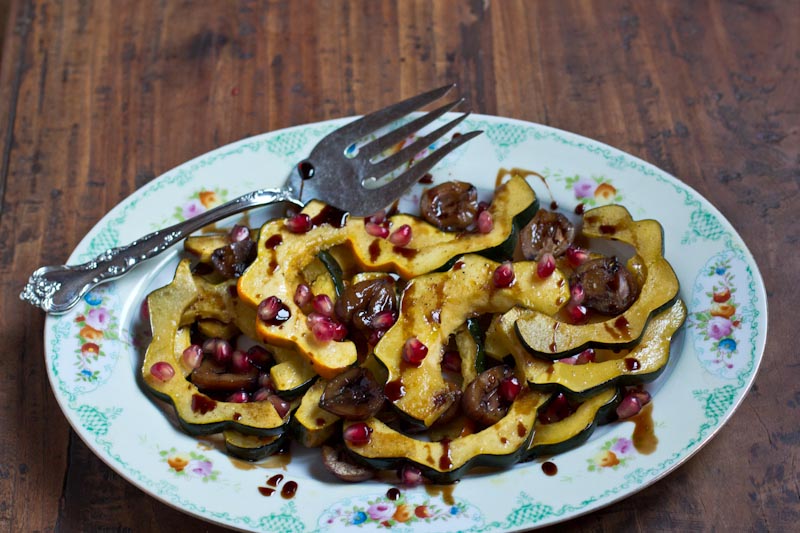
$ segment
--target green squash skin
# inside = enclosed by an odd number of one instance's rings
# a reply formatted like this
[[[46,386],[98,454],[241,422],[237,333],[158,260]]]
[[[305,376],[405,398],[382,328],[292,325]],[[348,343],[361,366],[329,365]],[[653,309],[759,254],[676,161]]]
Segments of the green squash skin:
[[[248,461],[258,461],[274,454],[279,451],[286,442],[286,433],[274,436],[262,443],[262,438],[243,435],[238,435],[229,431],[224,431],[226,451],[232,456]]]
[[[572,372],[576,378],[575,384],[559,382],[547,382],[555,373],[540,373],[541,380],[528,378],[528,385],[535,390],[554,393],[563,392],[569,399],[581,401],[593,396],[606,387],[617,386],[637,385],[651,382],[660,376],[666,368],[669,361],[671,339],[683,325],[687,314],[685,306],[681,300],[676,300],[670,309],[662,311],[651,319],[640,338],[640,343],[627,354],[625,358],[642,359],[641,354],[655,354],[655,368],[649,371],[617,374],[609,379],[592,384],[592,372],[596,365],[605,365],[609,363],[588,363],[581,365],[564,365],[566,371]],[[582,388],[578,385],[582,383],[591,383],[588,387]],[[562,362],[553,364],[561,366]]]
[[[603,403],[592,407],[590,411],[583,412],[578,410],[569,417],[579,416],[583,419],[583,423],[579,425],[579,431],[566,432],[555,442],[551,442],[547,444],[536,444],[536,431],[539,426],[538,420],[534,428],[534,437],[524,456],[523,461],[529,461],[538,457],[560,454],[584,444],[592,434],[598,425],[602,425],[612,420],[616,416],[615,409],[623,397],[619,388],[606,388],[585,401],[584,405],[592,400],[596,400]],[[549,425],[554,426],[560,424],[566,427],[566,419]],[[550,400],[540,407],[539,411],[547,409]],[[599,396],[608,396],[603,399]]]
[[[317,381],[318,377],[314,377],[306,381],[300,385],[296,387],[290,389],[282,390],[276,389],[276,393],[277,393],[284,399],[288,401],[300,398],[311,388],[316,381]]]
[[[463,388],[466,388],[466,386],[486,369],[486,355],[484,347],[484,337],[477,318],[468,318],[463,329],[456,332],[456,343],[462,358],[462,368]],[[459,335],[465,335],[467,342],[463,342]],[[462,349],[462,347],[466,349],[472,353],[466,353]]]
[[[649,268],[658,267],[665,278],[656,284],[650,278],[656,274],[648,271],[648,278],[645,283],[651,296],[658,299],[662,296],[656,290],[668,285],[670,291],[667,298],[663,298],[656,304],[650,304],[645,307],[647,313],[642,322],[629,324],[640,328],[637,334],[627,335],[627,339],[616,331],[615,324],[620,317],[630,317],[635,308],[642,307],[643,294],[640,295],[631,307],[619,316],[611,317],[602,322],[581,326],[560,322],[554,318],[531,312],[529,318],[520,318],[515,325],[516,335],[522,345],[534,356],[546,360],[556,360],[578,354],[589,348],[629,349],[637,345],[646,326],[653,316],[674,304],[679,297],[680,283],[671,266],[663,257],[663,227],[654,220],[635,221],[624,207],[616,205],[608,205],[585,212],[584,219],[603,222],[607,216],[610,226],[615,226],[614,221],[626,224],[625,230],[633,233],[633,238],[638,241],[639,237],[638,232],[658,230],[657,237],[654,233],[649,241],[633,243],[628,240],[604,233],[600,230],[595,228],[588,230],[584,227],[584,235],[593,238],[602,238],[624,242],[633,245],[641,256],[658,257],[648,266],[646,258],[644,264]],[[560,343],[553,342],[548,350],[542,342],[537,343],[537,338],[529,338],[525,330],[529,328],[535,332],[550,331],[576,331],[580,328],[586,332],[586,340],[582,342],[571,342],[565,347]],[[606,330],[598,330],[602,324]],[[607,226],[599,223],[600,228]],[[554,352],[553,345],[558,345]]]
[[[326,249],[318,253],[318,257],[329,273],[333,281],[336,297],[340,298],[345,289],[342,269],[337,261]]]

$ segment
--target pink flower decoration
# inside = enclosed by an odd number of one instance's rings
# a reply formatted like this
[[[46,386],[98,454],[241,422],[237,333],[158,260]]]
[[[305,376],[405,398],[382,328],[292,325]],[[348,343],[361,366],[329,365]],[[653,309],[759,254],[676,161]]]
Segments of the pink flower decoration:
[[[733,323],[727,318],[715,316],[708,322],[708,335],[716,340],[719,340],[730,335],[733,329]]]
[[[377,503],[372,505],[367,508],[367,513],[372,520],[379,521],[387,520],[392,518],[395,511],[394,505],[387,503]]]
[[[573,186],[573,188],[576,198],[587,198],[593,196],[596,185],[593,181],[585,178],[580,178]]]
[[[206,211],[206,207],[200,202],[196,200],[192,200],[183,206],[183,214],[184,218],[188,219]]]
[[[620,455],[624,455],[628,454],[631,450],[633,444],[631,440],[623,437],[624,438],[618,438],[617,440],[610,449]]]
[[[209,476],[212,472],[213,464],[209,461],[191,460],[187,467],[188,472],[197,476],[201,477],[205,477]]]
[[[86,316],[86,324],[99,331],[103,331],[107,329],[110,323],[111,317],[110,313],[103,307],[99,308],[91,309]]]

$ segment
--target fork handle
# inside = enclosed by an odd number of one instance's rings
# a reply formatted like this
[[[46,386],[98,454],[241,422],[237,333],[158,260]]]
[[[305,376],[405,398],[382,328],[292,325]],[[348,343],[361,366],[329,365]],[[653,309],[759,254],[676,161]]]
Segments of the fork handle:
[[[203,227],[251,208],[286,201],[302,207],[289,188],[275,189],[262,189],[251,192],[175,225],[151,233],[124,246],[109,249],[88,262],[77,265],[62,265],[41,267],[33,273],[19,297],[51,314],[63,314],[73,307],[81,298],[97,285],[120,277],[142,262],[157,256],[180,240]]]

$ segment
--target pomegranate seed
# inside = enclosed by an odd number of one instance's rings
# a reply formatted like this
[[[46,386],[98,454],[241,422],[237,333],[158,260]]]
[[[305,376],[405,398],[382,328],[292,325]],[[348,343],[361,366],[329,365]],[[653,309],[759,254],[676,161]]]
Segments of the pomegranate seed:
[[[381,210],[366,219],[366,222],[370,222],[374,224],[378,224],[379,225],[384,223],[386,219],[386,214],[385,210]]]
[[[442,360],[442,369],[455,373],[461,373],[462,361],[459,352],[455,351],[448,351],[444,353]]]
[[[313,312],[307,317],[307,324],[311,330],[316,339],[321,342],[327,342],[332,340],[339,341],[344,339],[347,334],[347,330],[344,325],[331,319],[319,313]]]
[[[402,484],[409,487],[419,486],[424,482],[424,478],[420,469],[414,466],[409,465],[405,465],[398,470],[398,475]]]
[[[650,402],[652,398],[649,392],[642,389],[635,388],[627,390],[627,394],[631,395],[637,398],[643,408],[646,405]]]
[[[240,350],[234,350],[231,357],[231,372],[239,374],[245,374],[249,372],[254,368],[248,357],[246,353]]]
[[[306,322],[309,327],[313,327],[315,323],[328,321],[329,319],[323,315],[315,312],[311,312],[307,317]]]
[[[411,228],[408,224],[404,224],[392,233],[389,237],[389,241],[395,246],[404,247],[408,245],[410,241],[412,236],[412,232]]]
[[[542,423],[547,424],[557,422],[565,418],[570,415],[572,410],[566,397],[563,393],[559,393],[550,401],[545,410],[539,412],[538,418]]]
[[[250,238],[250,229],[246,226],[239,225],[235,225],[229,232],[229,238],[231,242],[239,242],[247,240]]]
[[[548,252],[542,255],[537,264],[537,274],[539,278],[544,279],[552,275],[555,270],[556,263],[553,254]]]
[[[195,369],[199,367],[202,362],[203,356],[203,350],[201,346],[196,344],[192,344],[183,351],[182,356],[182,363],[189,369]]]
[[[496,288],[507,288],[513,284],[515,277],[512,262],[506,261],[496,268],[493,275],[493,281]]]
[[[619,404],[616,409],[617,416],[621,419],[626,419],[636,415],[641,411],[642,405],[638,398],[633,395],[628,395]]]
[[[489,203],[484,201],[480,201],[478,204],[477,209],[477,213],[479,214],[489,209],[490,205]]]
[[[311,324],[311,331],[316,339],[321,342],[327,342],[332,341],[335,333],[333,322],[331,321],[317,321]]]
[[[260,345],[254,345],[247,350],[246,355],[251,364],[263,369],[269,367],[273,362],[273,358],[271,353]]]
[[[372,236],[381,238],[385,238],[389,236],[389,230],[385,225],[378,224],[371,222],[365,222],[365,228],[367,233]]]
[[[291,407],[289,403],[282,398],[276,394],[272,394],[267,399],[271,402],[277,413],[283,419],[289,412]]]
[[[584,364],[592,362],[595,362],[596,358],[595,350],[588,348],[576,356],[575,364]]]
[[[227,341],[223,339],[217,339],[212,355],[217,362],[221,364],[227,364],[231,359],[233,351],[231,344]]]
[[[571,302],[577,305],[582,304],[585,296],[585,292],[581,283],[575,283],[570,289],[571,298]]]
[[[275,393],[269,388],[263,387],[254,392],[252,396],[252,401],[257,402],[266,400]]]
[[[493,218],[491,212],[486,210],[480,212],[477,218],[477,229],[479,233],[483,234],[487,234],[492,231],[494,226],[493,222]]]
[[[513,402],[515,398],[519,395],[522,390],[522,386],[517,377],[513,376],[500,381],[500,394],[502,398],[508,402]]]
[[[406,341],[404,346],[402,358],[407,363],[414,366],[420,366],[422,362],[425,358],[428,352],[427,346],[420,341],[415,336]]]
[[[358,422],[347,427],[343,432],[343,437],[346,442],[356,446],[362,446],[369,443],[372,430],[366,423]]]
[[[348,331],[344,324],[338,322],[334,322],[334,330],[333,341],[341,341],[345,339],[347,335]]]
[[[155,378],[162,382],[166,382],[172,379],[175,375],[175,371],[173,367],[169,363],[161,361],[156,363],[151,366],[150,371],[151,375]]]
[[[580,324],[585,322],[588,318],[588,311],[586,307],[582,305],[575,305],[570,303],[565,308],[569,319],[571,323],[576,324]]]
[[[308,232],[312,227],[311,220],[308,214],[300,213],[287,219],[285,223],[286,227],[290,232],[299,234]]]
[[[368,339],[368,343],[373,346],[375,346],[385,334],[386,330],[379,329],[377,330],[373,330],[370,334]]]
[[[299,284],[295,292],[293,300],[298,307],[303,308],[311,302],[313,295],[309,286],[305,284]]]
[[[246,391],[238,391],[231,394],[226,400],[227,402],[234,403],[245,403],[249,401],[249,397]]]
[[[272,391],[274,388],[272,383],[271,378],[269,373],[260,373],[258,379],[258,384],[260,387],[268,389]]]
[[[371,328],[378,330],[386,330],[393,326],[396,321],[396,316],[395,312],[387,310],[377,313],[373,318],[370,324]]]
[[[202,349],[205,354],[211,355],[215,352],[217,341],[220,339],[214,338],[210,338],[205,340],[202,346]]]
[[[588,259],[589,255],[587,251],[581,249],[576,247],[571,246],[566,249],[565,254],[569,262],[572,266],[576,267],[584,263]]]
[[[560,359],[556,360],[556,362],[571,365],[579,365],[584,364],[595,361],[595,354],[594,350],[590,348],[580,353],[573,356]]]
[[[333,316],[334,307],[333,303],[331,299],[328,295],[324,294],[320,294],[313,298],[313,307],[316,312],[324,316],[329,317]]]
[[[291,312],[281,300],[275,296],[270,296],[261,302],[258,307],[257,312],[258,316],[262,321],[273,324],[283,322],[289,319]]]

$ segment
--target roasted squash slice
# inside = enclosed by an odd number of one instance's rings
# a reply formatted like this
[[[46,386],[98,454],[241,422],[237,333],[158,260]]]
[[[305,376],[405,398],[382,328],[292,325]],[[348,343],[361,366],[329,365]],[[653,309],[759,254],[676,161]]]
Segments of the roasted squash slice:
[[[516,332],[522,344],[533,354],[542,358],[559,359],[578,353],[589,347],[603,347],[626,348],[636,344],[651,317],[674,302],[678,295],[679,283],[674,271],[663,255],[663,231],[661,225],[655,220],[634,221],[626,208],[616,205],[609,205],[587,211],[584,216],[583,235],[592,238],[602,238],[616,240],[632,245],[640,259],[628,263],[636,271],[645,272],[645,279],[638,298],[624,313],[599,322],[578,325],[562,322],[548,314],[531,310],[520,315],[516,322]]]
[[[463,254],[476,253],[500,260],[511,256],[515,245],[517,232],[535,213],[538,208],[538,202],[532,189],[523,178],[514,176],[497,189],[489,211],[492,215],[493,227],[489,233],[456,233],[443,231],[417,217],[406,215],[390,216],[390,228],[397,228],[406,224],[410,226],[412,238],[409,244],[403,248],[395,246],[388,240],[369,236],[365,231],[358,231],[349,243],[360,266],[367,270],[393,271],[406,280],[444,266],[453,258]]]
[[[398,320],[375,347],[375,356],[388,370],[388,382],[399,382],[397,389],[406,391],[398,398],[390,398],[401,412],[413,421],[429,426],[447,410],[454,398],[442,376],[441,369],[442,355],[450,336],[468,319],[484,313],[498,313],[517,305],[540,310],[545,313],[556,313],[568,298],[568,290],[561,273],[557,271],[543,280],[536,275],[536,262],[513,263],[515,281],[509,288],[496,288],[492,277],[500,264],[476,255],[466,255],[459,260],[450,271],[416,277],[408,284],[403,292]],[[427,355],[418,367],[407,364],[403,358],[404,346],[410,338],[415,338],[427,346]]]
[[[257,461],[274,454],[286,443],[286,433],[270,436],[247,435],[233,430],[225,430],[223,433],[227,452],[231,455],[238,458],[250,461]]]
[[[319,402],[328,381],[318,380],[308,390],[304,395],[298,408],[295,412],[290,424],[290,428],[298,441],[307,447],[319,447],[331,436],[339,426],[339,417],[321,408]]]
[[[640,384],[654,380],[666,367],[669,360],[671,339],[686,319],[686,306],[678,299],[671,307],[661,312],[650,320],[637,345],[631,349],[621,351],[619,355],[596,362],[574,365],[544,360],[533,356],[523,347],[514,334],[513,324],[524,311],[518,308],[510,311],[494,320],[487,333],[486,350],[496,354],[511,354],[515,360],[518,371],[524,375],[530,387],[547,392],[563,392],[572,398],[579,399],[591,396],[605,387]]]
[[[561,391],[573,397],[590,395],[603,388],[614,385],[631,385],[649,382],[658,377],[666,367],[669,360],[671,339],[684,322],[687,314],[686,308],[681,300],[677,300],[671,307],[661,312],[650,320],[637,345],[619,357],[599,362],[589,362],[578,366],[555,362],[546,371],[532,377],[528,382],[531,387],[545,391]]]
[[[507,414],[496,423],[476,433],[438,442],[430,442],[416,439],[397,431],[375,418],[369,419],[366,423],[370,430],[370,441],[362,446],[345,442],[348,449],[355,458],[379,469],[396,468],[409,462],[418,466],[426,477],[437,483],[450,483],[462,477],[469,468],[478,466],[507,467],[517,462],[526,451],[531,440],[538,409],[549,396],[524,389],[512,403]],[[344,422],[344,432],[351,425],[358,422]]]
[[[185,335],[181,335],[179,319],[198,298],[198,289],[190,270],[188,260],[182,260],[179,265],[172,282],[148,295],[148,302],[153,338],[146,352],[141,375],[145,384],[155,395],[172,403],[181,426],[190,434],[209,434],[231,429],[250,435],[275,435],[281,433],[288,420],[280,417],[269,401],[242,403],[232,403],[217,401],[204,394],[184,376],[180,354],[186,346],[175,346],[178,340],[186,341]],[[164,369],[167,364],[174,374],[168,379],[159,379],[156,375],[165,375],[159,369]]]
[[[534,436],[525,455],[526,460],[538,457],[561,453],[581,445],[590,437],[597,425],[601,425],[609,420],[621,398],[619,390],[615,387],[608,387],[587,399],[579,406],[575,412],[560,421],[548,424],[544,424],[537,420],[534,427]]]

